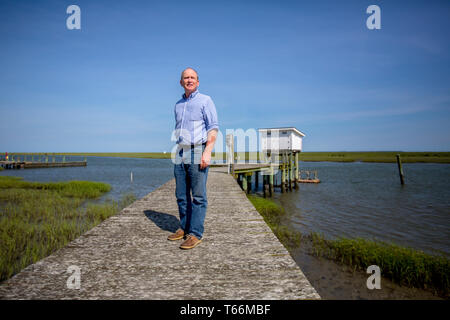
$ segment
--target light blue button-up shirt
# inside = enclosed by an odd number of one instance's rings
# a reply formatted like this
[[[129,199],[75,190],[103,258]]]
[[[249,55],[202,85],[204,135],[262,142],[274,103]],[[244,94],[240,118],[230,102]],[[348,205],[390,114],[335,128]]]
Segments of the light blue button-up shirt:
[[[188,145],[205,143],[207,140],[207,134],[210,130],[219,128],[217,114],[215,106],[210,96],[199,93],[197,88],[186,100],[185,93],[175,106],[175,117],[176,123],[175,127],[177,140],[178,145]]]

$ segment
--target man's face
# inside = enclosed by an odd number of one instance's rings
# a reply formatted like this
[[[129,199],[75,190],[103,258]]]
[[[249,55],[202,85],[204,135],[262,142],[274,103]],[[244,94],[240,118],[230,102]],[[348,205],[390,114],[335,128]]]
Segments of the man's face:
[[[196,72],[192,69],[188,69],[184,71],[182,78],[180,81],[181,86],[185,89],[185,91],[190,93],[194,92],[197,88],[199,84],[199,83]]]

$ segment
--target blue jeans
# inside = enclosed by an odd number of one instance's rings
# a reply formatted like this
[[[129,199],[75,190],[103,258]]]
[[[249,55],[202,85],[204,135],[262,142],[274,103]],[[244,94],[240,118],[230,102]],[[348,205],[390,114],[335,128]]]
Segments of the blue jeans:
[[[201,145],[195,149],[185,148],[181,148],[177,152],[177,156],[179,160],[175,162],[174,169],[174,174],[176,182],[176,195],[179,212],[180,222],[180,228],[184,230],[186,234],[191,234],[201,240],[204,230],[204,221],[206,216],[207,204],[207,200],[206,185],[209,166],[204,169],[200,169],[199,160],[204,149],[204,145]]]

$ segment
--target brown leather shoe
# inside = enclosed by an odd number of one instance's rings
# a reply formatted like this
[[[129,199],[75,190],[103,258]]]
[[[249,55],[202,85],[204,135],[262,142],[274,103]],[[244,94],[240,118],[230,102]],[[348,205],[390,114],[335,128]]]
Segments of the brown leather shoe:
[[[181,229],[179,229],[174,233],[168,236],[168,240],[174,241],[175,240],[179,240],[183,238],[185,234],[184,232],[185,231],[180,228]]]
[[[192,235],[187,235],[187,238],[180,246],[181,249],[191,249],[200,244],[202,240],[200,240],[194,236]]]

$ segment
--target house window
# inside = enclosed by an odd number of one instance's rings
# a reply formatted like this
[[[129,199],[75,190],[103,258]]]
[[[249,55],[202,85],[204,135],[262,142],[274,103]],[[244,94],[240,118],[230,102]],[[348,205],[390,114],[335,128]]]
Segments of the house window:
[[[267,134],[267,136],[271,136],[271,131],[268,131]]]
[[[282,131],[282,134],[285,134],[283,135],[287,134],[287,131]]]

